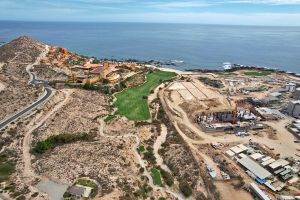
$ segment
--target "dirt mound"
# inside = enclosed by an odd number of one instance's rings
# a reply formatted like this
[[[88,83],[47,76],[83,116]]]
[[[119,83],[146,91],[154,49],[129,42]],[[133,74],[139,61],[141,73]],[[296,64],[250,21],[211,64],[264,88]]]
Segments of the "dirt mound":
[[[34,62],[36,58],[37,58],[44,48],[42,43],[27,36],[22,36],[0,47],[0,62],[19,62],[21,63]]]

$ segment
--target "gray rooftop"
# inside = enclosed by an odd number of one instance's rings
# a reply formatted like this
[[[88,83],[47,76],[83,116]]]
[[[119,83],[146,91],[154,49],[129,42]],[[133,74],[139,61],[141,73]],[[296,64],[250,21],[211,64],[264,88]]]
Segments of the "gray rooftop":
[[[256,162],[252,160],[252,159],[248,157],[244,157],[244,158],[238,160],[238,162],[254,174],[259,178],[262,179],[264,179],[271,176],[271,173],[262,167]]]
[[[78,196],[82,196],[84,193],[85,189],[81,187],[75,186],[71,186],[73,187],[70,187],[68,191],[71,195]]]

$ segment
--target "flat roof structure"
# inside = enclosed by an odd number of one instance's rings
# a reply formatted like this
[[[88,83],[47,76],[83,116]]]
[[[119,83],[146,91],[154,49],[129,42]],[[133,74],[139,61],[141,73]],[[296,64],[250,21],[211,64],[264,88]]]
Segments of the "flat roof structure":
[[[262,162],[264,162],[272,158],[270,156],[266,156],[268,157],[262,158]]]
[[[274,92],[270,94],[271,96],[276,97],[281,96],[283,94],[279,92]]]
[[[237,146],[235,146],[229,149],[234,152],[236,154],[243,153],[241,152],[245,151]]]
[[[225,152],[228,156],[233,157],[235,154],[233,151],[229,150]]]
[[[76,186],[80,188],[83,188],[84,190],[84,194],[83,192],[82,197],[87,198],[89,197],[93,189],[93,188],[85,186],[84,186],[77,184]]]
[[[261,163],[262,166],[266,166],[271,164],[271,163],[275,162],[275,159],[271,158],[272,159],[269,159]]]
[[[272,174],[268,171],[262,167],[256,162],[251,159],[252,158],[246,157],[245,158],[239,159],[238,162],[239,163],[254,174],[260,179],[265,179],[271,176]]]
[[[240,147],[239,148],[245,151],[249,149],[249,148],[242,144],[240,144],[236,146]]]
[[[255,153],[249,156],[251,157],[251,158],[255,160],[257,160],[265,156],[259,153]]]
[[[241,158],[247,157],[248,156],[243,153],[240,153],[239,156]]]
[[[277,169],[279,167],[283,167],[289,164],[289,162],[283,159],[280,159],[276,161],[269,165],[270,168],[273,169]]]
[[[251,183],[250,186],[251,188],[258,197],[262,200],[272,200],[258,187],[255,183]]]

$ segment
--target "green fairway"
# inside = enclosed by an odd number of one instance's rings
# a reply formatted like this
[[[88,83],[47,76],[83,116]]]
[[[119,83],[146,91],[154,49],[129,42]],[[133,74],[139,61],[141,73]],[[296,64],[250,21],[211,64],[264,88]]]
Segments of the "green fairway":
[[[160,173],[159,172],[156,168],[153,168],[150,170],[152,174],[153,180],[154,185],[162,186],[162,182]]]
[[[164,81],[169,80],[176,75],[176,73],[170,72],[159,71],[155,71],[146,75],[146,82],[139,86],[131,88],[125,89],[123,92],[116,94],[117,101],[113,104],[118,108],[117,113],[118,114],[125,116],[130,120],[139,121],[147,120],[150,118],[150,114],[147,101],[147,98],[152,90],[156,88],[160,83]]]
[[[247,71],[249,72],[244,72],[244,75],[251,76],[267,76],[272,74],[272,72],[270,71]]]

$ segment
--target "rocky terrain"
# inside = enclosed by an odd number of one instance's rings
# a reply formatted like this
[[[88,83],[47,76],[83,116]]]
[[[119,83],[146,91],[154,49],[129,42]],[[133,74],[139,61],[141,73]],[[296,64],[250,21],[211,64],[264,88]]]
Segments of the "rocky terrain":
[[[37,58],[44,48],[44,44],[41,43],[31,38],[26,36],[22,36],[0,47],[0,63],[13,62],[18,64],[25,63],[33,63],[35,60]]]
[[[44,45],[38,42],[27,37],[21,37],[7,44],[0,47],[0,82],[2,86],[2,90],[0,90],[0,106],[0,121],[24,107],[33,102],[42,92],[40,88],[36,88],[28,85],[29,75],[26,71],[26,64],[33,63],[42,51],[44,49]]]
[[[37,172],[41,175],[70,184],[72,184],[79,177],[86,176],[97,180],[101,185],[103,191],[118,187],[118,182],[124,180],[131,182],[135,179],[135,175],[137,172],[136,164],[132,154],[131,147],[133,146],[133,142],[129,137],[128,139],[112,140],[108,138],[102,137],[98,140],[93,142],[83,142],[65,145],[56,148],[50,153],[44,155],[34,163]]]
[[[68,79],[68,76],[61,70],[56,69],[49,66],[47,65],[42,64],[34,66],[33,70],[32,70],[37,76],[40,80],[51,81],[64,81]]]
[[[103,117],[109,113],[109,97],[102,94],[98,92],[88,91],[86,90],[74,89],[68,101],[60,110],[55,113],[41,126],[35,131],[35,136],[34,140],[37,141],[43,140],[47,138],[52,135],[63,133],[89,132],[94,129],[97,129],[99,125],[96,118]]]

